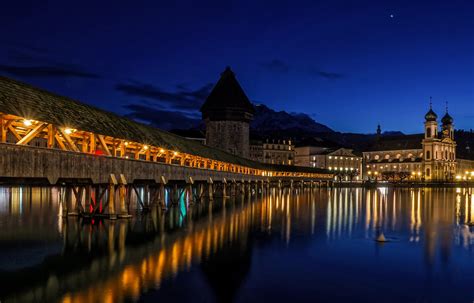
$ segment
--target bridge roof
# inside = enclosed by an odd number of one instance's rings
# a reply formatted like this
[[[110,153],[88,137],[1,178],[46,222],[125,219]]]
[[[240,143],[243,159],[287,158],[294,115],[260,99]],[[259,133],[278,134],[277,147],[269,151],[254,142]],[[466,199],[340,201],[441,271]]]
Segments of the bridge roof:
[[[62,127],[67,127],[126,140],[138,142],[193,155],[220,161],[264,170],[285,171],[292,172],[325,173],[328,171],[305,167],[271,165],[260,163],[233,155],[221,150],[212,148],[168,132],[120,116],[77,101],[69,98],[57,95],[21,82],[0,76],[0,112],[49,123]]]

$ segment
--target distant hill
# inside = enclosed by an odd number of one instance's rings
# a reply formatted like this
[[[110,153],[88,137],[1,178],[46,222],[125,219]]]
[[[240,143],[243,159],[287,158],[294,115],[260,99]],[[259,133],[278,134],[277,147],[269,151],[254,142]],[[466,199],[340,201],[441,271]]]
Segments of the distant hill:
[[[343,133],[335,131],[323,124],[317,122],[305,113],[290,113],[283,111],[276,111],[264,105],[255,105],[255,114],[250,126],[251,136],[252,140],[281,139],[292,139],[297,146],[311,145],[316,146],[341,147],[351,148],[358,152],[370,149],[376,143],[377,137],[375,133],[369,134],[347,133]],[[474,159],[474,133],[472,131],[455,130],[455,137],[457,145],[458,156],[467,159]],[[185,137],[194,137],[204,138],[205,134],[204,122],[200,121],[198,125],[190,129],[184,129],[170,130],[172,132]],[[386,131],[381,136],[386,138],[397,137],[403,139],[406,135],[399,131]]]
[[[309,116],[303,113],[290,113],[283,111],[276,111],[264,105],[260,104],[261,105],[255,105],[255,114],[250,126],[251,130],[253,136],[267,138],[273,138],[278,139],[308,136],[320,133],[330,133],[334,132],[332,129],[322,124],[315,121]]]

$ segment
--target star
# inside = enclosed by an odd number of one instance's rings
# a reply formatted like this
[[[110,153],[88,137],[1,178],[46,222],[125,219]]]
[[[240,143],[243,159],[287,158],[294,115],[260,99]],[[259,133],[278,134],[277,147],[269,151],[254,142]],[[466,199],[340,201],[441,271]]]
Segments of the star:
[[[392,14],[388,15],[391,17],[389,18],[394,18],[394,15]]]

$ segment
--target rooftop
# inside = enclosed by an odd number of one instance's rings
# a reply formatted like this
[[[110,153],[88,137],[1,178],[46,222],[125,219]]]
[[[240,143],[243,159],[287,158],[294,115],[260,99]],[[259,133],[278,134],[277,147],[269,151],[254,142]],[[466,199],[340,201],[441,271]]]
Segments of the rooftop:
[[[374,142],[366,151],[382,151],[397,150],[418,149],[422,149],[422,141],[424,137],[424,134],[415,134],[411,135],[401,135],[387,136],[383,136],[376,140]]]
[[[207,98],[201,109],[203,116],[207,116],[213,112],[233,111],[236,112],[248,113],[253,115],[255,111],[254,107],[243,90],[230,67],[227,67]]]

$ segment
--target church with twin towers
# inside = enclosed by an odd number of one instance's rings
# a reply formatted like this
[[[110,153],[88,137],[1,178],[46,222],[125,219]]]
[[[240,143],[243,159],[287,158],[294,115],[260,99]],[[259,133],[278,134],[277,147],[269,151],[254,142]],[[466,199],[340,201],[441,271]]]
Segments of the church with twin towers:
[[[379,125],[377,132],[377,137],[374,144],[367,151],[363,152],[363,178],[368,179],[380,180],[399,177],[415,181],[449,182],[451,181],[474,180],[474,160],[459,158],[457,154],[457,147],[454,128],[454,118],[449,114],[447,104],[445,113],[439,122],[438,117],[432,106],[432,102],[430,97],[430,106],[424,117],[424,133],[420,134],[397,136],[383,136]]]

